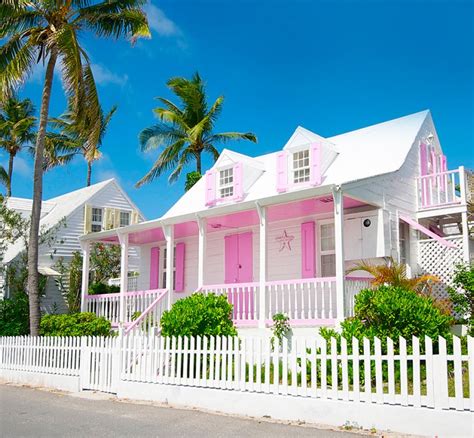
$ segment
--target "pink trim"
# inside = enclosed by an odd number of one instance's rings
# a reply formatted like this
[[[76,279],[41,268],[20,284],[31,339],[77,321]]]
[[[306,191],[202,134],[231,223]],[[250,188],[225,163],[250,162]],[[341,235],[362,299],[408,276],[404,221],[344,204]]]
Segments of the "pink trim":
[[[160,252],[159,247],[152,247],[150,251],[150,288],[153,289],[157,289],[159,286],[159,254]]]
[[[448,241],[434,233],[414,220],[408,217],[404,216],[400,216],[400,219],[407,223],[414,228],[422,232],[437,241],[444,246],[451,248],[457,248],[457,246],[451,242]]]
[[[336,281],[336,277],[316,277],[318,278],[302,279],[278,280],[276,281],[268,281],[267,280],[266,285],[270,286],[273,285],[283,285],[302,284],[315,283],[330,282],[334,282]]]
[[[124,294],[125,297],[142,296],[150,295],[164,290],[166,289],[151,289],[149,290],[128,292]],[[108,298],[112,298],[117,297],[119,300],[120,294],[119,292],[116,293],[102,294],[92,295],[88,295],[87,294],[86,299],[91,299]]]
[[[175,283],[175,287],[174,292],[180,292],[184,291],[184,283],[185,261],[185,244],[182,242],[176,244],[175,253],[176,260]]]
[[[125,334],[127,334],[134,328],[143,321],[143,320],[152,309],[166,296],[167,292],[167,290],[163,290],[158,296],[144,311],[138,318],[129,325],[125,331]]]
[[[245,283],[230,283],[218,284],[204,285],[201,290],[204,290],[209,291],[212,289],[222,289],[239,288],[254,287],[258,287],[260,283],[256,282],[249,282]]]
[[[286,151],[282,151],[276,154],[276,158],[277,162],[276,166],[277,180],[276,188],[278,193],[286,192],[288,188],[288,155]]]
[[[211,170],[210,170],[206,172],[205,177],[206,190],[205,197],[205,205],[207,206],[211,206],[215,205],[216,199],[216,176],[215,171]]]
[[[243,165],[240,161],[234,165],[233,171],[234,187],[234,199],[235,201],[239,201],[243,199],[244,192],[243,187]]]
[[[322,181],[321,166],[321,160],[322,152],[320,143],[315,143],[311,145],[310,156],[310,181],[311,185],[315,186],[319,186]]]
[[[302,266],[301,270],[302,274],[302,278],[314,278],[316,273],[315,270],[315,224],[312,220],[312,222],[301,223],[301,235],[302,257]]]

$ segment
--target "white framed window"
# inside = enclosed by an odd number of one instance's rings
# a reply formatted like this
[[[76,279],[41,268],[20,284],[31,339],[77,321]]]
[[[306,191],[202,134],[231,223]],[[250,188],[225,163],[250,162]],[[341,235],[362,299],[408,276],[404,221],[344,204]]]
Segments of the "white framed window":
[[[167,262],[167,247],[165,246],[162,251],[163,255],[162,270],[162,282],[161,287],[164,288],[166,287],[167,271],[168,273]],[[173,254],[173,291],[175,287],[175,283],[176,261],[176,249]]]
[[[120,227],[122,227],[130,225],[130,219],[131,213],[128,211],[120,211]]]
[[[292,167],[293,183],[296,184],[307,182],[309,182],[310,178],[310,168],[309,149],[305,149],[300,151],[294,152],[292,155]]]
[[[400,263],[405,264],[409,264],[409,225],[402,221],[399,221],[399,233]]]
[[[335,245],[335,232],[334,223],[321,223],[319,229],[320,253],[320,271],[322,277],[332,277],[336,275]]]
[[[91,213],[91,231],[94,232],[98,232],[102,231],[103,227],[103,210],[104,209],[100,208],[93,207]]]
[[[230,197],[234,195],[234,180],[233,169],[232,167],[225,169],[219,171],[219,194],[220,198],[225,198]]]

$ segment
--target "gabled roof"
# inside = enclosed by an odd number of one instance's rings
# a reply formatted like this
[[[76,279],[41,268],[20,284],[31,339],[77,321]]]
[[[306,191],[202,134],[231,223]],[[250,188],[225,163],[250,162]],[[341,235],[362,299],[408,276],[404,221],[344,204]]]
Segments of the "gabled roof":
[[[420,131],[427,120],[432,126],[431,113],[427,110],[410,115],[338,135],[323,139],[334,147],[338,153],[337,157],[324,174],[321,187],[343,184],[397,171],[402,166]],[[276,155],[279,151],[259,156],[254,158],[233,152],[234,156],[239,156],[251,161],[261,163],[265,170],[258,180],[253,185],[243,202],[260,200],[277,195],[276,186]],[[201,178],[196,184],[175,203],[161,219],[165,219],[197,213],[208,210],[205,206],[205,179]],[[303,135],[309,138],[322,139],[319,135],[313,133],[302,127],[298,127],[290,139],[297,135]],[[232,152],[225,150],[226,155]],[[214,207],[216,211],[220,208]]]
[[[259,159],[259,157],[254,158],[228,149],[224,149],[219,156],[218,160],[216,162],[213,167],[217,168],[221,166],[226,165],[230,162],[234,163],[241,162],[243,163],[261,170],[265,170],[263,163]]]
[[[94,196],[106,187],[110,185],[115,185],[135,209],[136,207],[121,188],[114,178],[112,178],[87,187],[83,188],[43,201],[43,205],[47,203],[49,212],[40,219],[40,229],[42,233],[50,230],[59,225],[63,219],[68,217],[90,200]],[[12,260],[23,250],[24,246],[22,241],[18,241],[9,246],[4,256],[4,263],[8,263]]]

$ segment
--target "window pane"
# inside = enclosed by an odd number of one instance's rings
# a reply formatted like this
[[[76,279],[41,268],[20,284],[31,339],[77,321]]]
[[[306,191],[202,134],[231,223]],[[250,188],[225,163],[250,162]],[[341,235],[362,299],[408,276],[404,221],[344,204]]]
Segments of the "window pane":
[[[334,225],[335,224],[323,224],[320,229],[321,237],[320,235],[321,243],[321,250],[324,251],[333,251],[335,248]]]
[[[294,183],[298,183],[305,182],[309,181],[310,177],[310,173],[309,150],[305,150],[293,153],[293,179]]]
[[[120,212],[120,227],[128,226],[130,223],[130,212],[122,212],[124,211]]]
[[[229,197],[233,196],[233,168],[230,168],[219,171],[219,193],[221,198]]]
[[[102,222],[102,209],[100,208],[92,208],[92,222]]]
[[[330,254],[326,255],[322,255],[321,258],[321,273],[323,277],[330,277],[335,276],[336,272],[335,271],[335,254]]]

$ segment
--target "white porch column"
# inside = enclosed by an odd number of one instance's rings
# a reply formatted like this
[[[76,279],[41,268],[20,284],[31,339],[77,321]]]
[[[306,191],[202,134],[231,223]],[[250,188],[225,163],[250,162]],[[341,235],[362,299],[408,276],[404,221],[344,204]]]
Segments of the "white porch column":
[[[344,225],[343,194],[339,185],[333,189],[334,207],[335,240],[335,253],[336,275],[336,307],[337,305],[336,319],[338,323],[343,322],[345,314],[344,303],[345,290],[344,292],[345,283],[344,243],[343,235]]]
[[[86,296],[88,295],[89,281],[90,256],[90,243],[81,241],[80,244],[82,249],[83,261],[82,272],[81,295],[81,312],[85,312],[87,309]]]
[[[206,251],[207,236],[206,231],[206,226],[207,222],[205,218],[198,217],[197,218],[199,236],[198,247],[198,289],[201,289],[204,285],[204,263]]]
[[[118,233],[118,237],[120,242],[121,250],[121,261],[120,284],[120,297],[119,318],[119,322],[121,326],[126,322],[125,320],[126,316],[125,309],[125,294],[128,290],[128,260],[129,238],[128,234],[122,234]]]
[[[463,259],[464,263],[469,264],[470,262],[470,253],[469,249],[470,243],[469,232],[468,219],[468,215],[467,210],[461,213],[462,229],[463,254]]]
[[[174,225],[164,225],[163,228],[164,234],[166,241],[167,254],[166,263],[167,274],[166,277],[166,288],[168,291],[168,311],[171,307],[171,303],[173,291],[173,279],[174,273],[173,269],[174,261]]]
[[[267,225],[266,208],[258,204],[256,204],[259,217],[259,285],[259,322],[258,324],[259,328],[265,328],[266,312],[266,297],[267,263]]]

